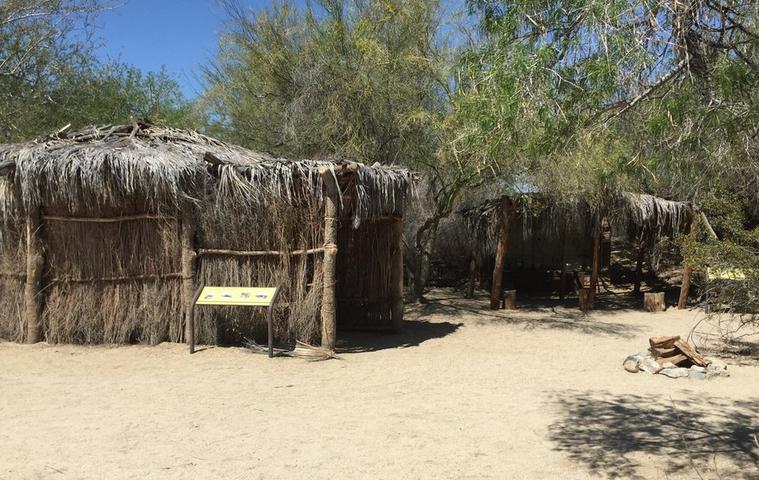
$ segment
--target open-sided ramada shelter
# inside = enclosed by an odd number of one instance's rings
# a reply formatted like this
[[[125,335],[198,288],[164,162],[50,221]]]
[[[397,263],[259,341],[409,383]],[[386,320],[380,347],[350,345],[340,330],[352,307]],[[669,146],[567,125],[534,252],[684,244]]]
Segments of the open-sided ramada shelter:
[[[75,133],[60,133],[22,144],[0,145],[0,206],[2,218],[0,233],[0,338],[26,342],[117,343],[185,341],[188,308],[198,284],[229,286],[282,286],[275,313],[275,336],[279,342],[304,341],[334,348],[337,328],[397,330],[402,322],[402,223],[404,200],[412,188],[412,176],[406,169],[336,160],[284,160],[223,143],[198,133],[143,124],[91,127]],[[197,313],[196,336],[200,342],[210,343],[262,338],[264,313],[241,307],[206,308]]]

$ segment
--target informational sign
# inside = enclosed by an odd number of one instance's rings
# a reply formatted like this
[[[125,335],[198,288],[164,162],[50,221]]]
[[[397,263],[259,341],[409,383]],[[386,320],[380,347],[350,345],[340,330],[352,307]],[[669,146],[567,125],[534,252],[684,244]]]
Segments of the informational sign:
[[[276,288],[242,287],[219,287],[205,286],[201,292],[195,304],[200,305],[256,306],[270,306],[275,296]]]
[[[746,274],[743,270],[739,269],[729,269],[707,268],[707,274],[710,279],[717,280],[746,280]]]

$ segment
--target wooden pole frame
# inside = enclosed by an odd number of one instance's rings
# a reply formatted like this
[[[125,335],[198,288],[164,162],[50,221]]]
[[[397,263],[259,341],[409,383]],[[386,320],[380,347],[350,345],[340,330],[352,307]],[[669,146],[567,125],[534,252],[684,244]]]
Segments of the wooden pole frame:
[[[590,285],[590,306],[593,307],[595,303],[598,285],[598,281],[600,270],[600,248],[603,217],[599,214],[596,218],[593,233],[593,255]]]
[[[323,277],[323,287],[321,311],[321,346],[330,351],[334,351],[336,342],[337,316],[336,284],[337,280],[336,270],[338,247],[339,209],[340,199],[340,189],[334,174],[329,167],[325,166],[320,168],[324,189],[324,253],[322,269]]]
[[[41,237],[42,221],[39,209],[27,212],[26,221],[26,279],[24,291],[24,318],[26,326],[25,338],[27,343],[36,343],[42,340],[43,336],[41,317],[42,313],[42,300],[41,296],[42,286],[42,280],[45,262]]]

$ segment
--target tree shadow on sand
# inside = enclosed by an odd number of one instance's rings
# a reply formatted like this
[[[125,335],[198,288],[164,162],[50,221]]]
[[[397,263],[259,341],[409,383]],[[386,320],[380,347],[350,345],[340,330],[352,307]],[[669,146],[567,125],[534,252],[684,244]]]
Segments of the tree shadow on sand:
[[[567,454],[572,460],[587,467],[592,474],[613,478],[638,479],[676,475],[686,478],[751,479],[759,478],[759,396],[736,400],[701,395],[685,401],[681,400],[673,401],[667,396],[651,395],[614,395],[604,392],[567,392],[560,395],[551,406],[558,407],[561,419],[549,427],[549,437],[556,449]],[[645,477],[635,459],[642,456],[655,456],[656,473],[649,472]]]
[[[336,349],[336,353],[351,353],[376,351],[386,349],[416,347],[428,340],[442,338],[453,333],[461,327],[461,323],[456,324],[448,322],[432,322],[413,320],[404,320],[401,333],[383,333],[359,331],[347,331],[339,332]]]
[[[466,315],[472,319],[474,325],[491,325],[495,324],[512,325],[528,330],[555,330],[575,332],[590,335],[597,335],[627,338],[633,338],[644,330],[639,326],[616,322],[600,321],[591,314],[586,314],[578,310],[546,306],[542,304],[520,305],[517,310],[489,310],[487,304],[453,297],[430,299],[424,304],[409,309],[410,312],[420,318],[431,315],[443,315],[455,318]]]

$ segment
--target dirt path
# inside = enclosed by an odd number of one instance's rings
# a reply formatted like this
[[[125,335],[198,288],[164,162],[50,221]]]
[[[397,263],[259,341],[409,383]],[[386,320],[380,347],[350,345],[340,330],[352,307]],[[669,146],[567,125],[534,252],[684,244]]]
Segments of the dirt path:
[[[0,344],[0,479],[250,478],[607,478],[698,478],[694,466],[704,478],[723,478],[759,478],[759,367],[731,366],[731,377],[702,382],[623,372],[621,362],[626,354],[644,350],[652,334],[686,334],[698,313],[670,311],[662,314],[596,312],[585,319],[569,308],[520,310],[518,315],[480,310],[487,302],[459,300],[451,291],[437,291],[428,305],[410,311],[403,336],[353,335],[343,341],[342,359],[313,364],[297,359],[270,359],[238,349],[209,348],[190,358],[182,345],[166,344],[155,347],[89,347]]]

